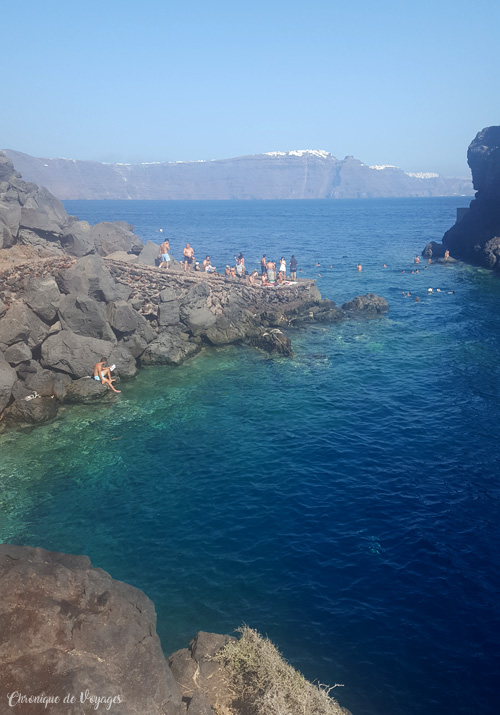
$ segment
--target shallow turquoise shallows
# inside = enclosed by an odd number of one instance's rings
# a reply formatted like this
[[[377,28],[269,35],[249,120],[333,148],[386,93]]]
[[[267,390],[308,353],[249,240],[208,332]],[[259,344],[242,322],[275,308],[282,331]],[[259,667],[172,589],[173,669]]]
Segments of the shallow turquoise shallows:
[[[90,221],[127,219],[144,240],[169,237],[174,258],[189,240],[200,258],[208,255],[221,268],[241,250],[252,268],[264,253],[273,258],[297,256],[303,277],[316,277],[322,294],[340,303],[370,291],[387,297],[390,315],[374,321],[314,326],[292,334],[296,357],[284,360],[239,346],[207,350],[179,368],[150,368],[128,383],[109,407],[65,407],[56,422],[29,432],[0,436],[1,539],[90,556],[94,564],[144,590],[155,602],[163,648],[168,653],[186,645],[198,629],[228,633],[244,622],[270,636],[288,659],[310,679],[345,685],[333,692],[356,715],[445,715],[498,713],[496,678],[500,640],[498,597],[500,589],[499,522],[499,279],[486,271],[461,265],[414,265],[413,258],[429,240],[439,240],[468,198],[370,201],[212,202],[66,202],[67,211]]]

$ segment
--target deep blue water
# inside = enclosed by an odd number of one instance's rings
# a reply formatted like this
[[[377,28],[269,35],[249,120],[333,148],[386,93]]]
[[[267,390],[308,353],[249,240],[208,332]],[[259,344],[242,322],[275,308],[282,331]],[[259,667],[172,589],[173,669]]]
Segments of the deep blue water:
[[[273,257],[296,255],[304,277],[316,277],[322,294],[340,303],[368,290],[386,296],[392,310],[381,320],[309,328],[292,334],[296,357],[281,360],[239,346],[209,350],[179,368],[149,368],[124,387],[110,408],[68,407],[57,421],[33,432],[0,436],[2,463],[0,469],[1,539],[89,555],[94,564],[143,589],[156,603],[159,633],[166,653],[185,646],[198,629],[228,633],[244,622],[268,635],[308,678],[345,685],[333,694],[356,715],[492,714],[498,712],[500,554],[499,549],[499,327],[500,281],[488,272],[462,265],[432,266],[412,275],[413,258],[429,240],[440,240],[466,198],[368,201],[212,202],[65,202],[68,211],[90,221],[128,219],[142,238],[158,241],[167,234],[176,258],[189,240],[201,258],[208,254],[221,267],[241,249],[252,267],[264,252]]]

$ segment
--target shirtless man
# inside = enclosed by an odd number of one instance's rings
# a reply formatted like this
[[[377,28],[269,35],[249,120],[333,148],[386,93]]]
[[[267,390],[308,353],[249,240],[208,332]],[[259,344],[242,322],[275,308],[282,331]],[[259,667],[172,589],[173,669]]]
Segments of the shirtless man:
[[[113,392],[117,393],[121,393],[112,384],[115,380],[111,378],[111,368],[106,366],[107,359],[103,357],[99,362],[95,365],[93,374],[94,380],[98,381],[102,384],[108,385]]]
[[[169,245],[169,241],[167,238],[160,246],[159,253],[159,258],[161,259],[160,266],[161,269],[165,263],[167,268],[169,268],[170,261],[170,257],[169,253],[170,249]]]
[[[194,250],[188,242],[183,250],[184,262],[184,272],[190,272],[191,266],[193,262]]]

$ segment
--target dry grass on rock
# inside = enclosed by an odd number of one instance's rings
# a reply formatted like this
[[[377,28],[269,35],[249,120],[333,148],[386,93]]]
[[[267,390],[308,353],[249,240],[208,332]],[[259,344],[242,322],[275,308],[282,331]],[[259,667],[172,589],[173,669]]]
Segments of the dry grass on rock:
[[[216,657],[224,665],[231,691],[236,695],[230,708],[225,707],[218,711],[218,715],[344,715],[348,712],[337,703],[328,693],[334,688],[316,685],[306,680],[301,674],[285,661],[273,643],[248,627],[239,628],[242,637],[227,644]]]

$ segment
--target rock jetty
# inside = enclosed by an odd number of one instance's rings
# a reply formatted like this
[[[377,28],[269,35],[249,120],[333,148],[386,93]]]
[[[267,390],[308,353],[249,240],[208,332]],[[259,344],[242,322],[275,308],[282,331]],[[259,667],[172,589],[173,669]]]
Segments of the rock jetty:
[[[0,551],[0,712],[42,714],[87,715],[94,712],[107,712],[118,715],[201,715],[262,713],[255,705],[255,696],[266,695],[259,686],[252,694],[249,681],[239,692],[230,687],[229,673],[218,653],[235,638],[230,636],[199,632],[188,646],[165,658],[156,629],[156,615],[153,603],[142,591],[126,583],[115,580],[103,570],[93,567],[88,557],[51,552],[38,548],[2,544]],[[316,698],[323,706],[306,710],[320,715],[341,715],[348,713],[337,702],[316,688]],[[315,687],[294,671],[306,693]],[[265,713],[277,713],[270,700]],[[280,659],[279,671],[292,668]]]
[[[201,273],[186,274],[175,260],[167,272],[154,266],[159,246],[150,241],[144,245],[125,222],[89,224],[67,214],[62,204],[44,188],[24,182],[9,160],[0,153],[0,430],[22,424],[37,424],[54,418],[61,404],[115,399],[107,387],[91,379],[94,366],[103,356],[114,365],[120,379],[135,377],[140,365],[178,365],[207,346],[244,342],[270,352],[286,355],[292,354],[290,339],[282,330],[320,322],[337,322],[348,318],[377,316],[388,311],[386,300],[370,293],[340,307],[328,300],[323,300],[313,280],[301,280],[292,285],[267,290],[243,280]]]
[[[448,250],[451,258],[498,271],[500,270],[500,126],[491,126],[478,133],[468,148],[467,159],[472,172],[473,184],[476,194],[468,210],[464,212],[455,225],[446,232],[441,243],[431,242],[423,249],[423,255],[441,260]]]

